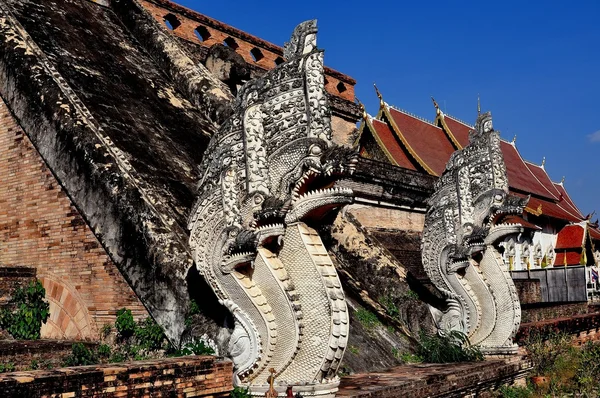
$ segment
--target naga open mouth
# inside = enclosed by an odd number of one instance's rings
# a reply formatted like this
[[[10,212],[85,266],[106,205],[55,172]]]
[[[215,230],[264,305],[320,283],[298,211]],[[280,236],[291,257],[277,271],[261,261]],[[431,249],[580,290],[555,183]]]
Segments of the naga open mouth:
[[[338,207],[343,204],[351,203],[353,200],[353,190],[346,188],[334,187],[335,182],[342,173],[335,172],[331,169],[326,172],[322,172],[311,168],[303,174],[292,189],[292,198],[289,204],[290,208],[285,218],[285,223],[290,223],[310,218],[318,219],[322,217],[333,208]]]
[[[484,244],[487,245],[495,244],[501,239],[508,235],[522,232],[523,228],[522,224],[515,222],[510,222],[516,216],[520,216],[522,212],[517,206],[503,206],[497,209],[490,215],[488,223],[487,222],[488,233],[484,240]]]

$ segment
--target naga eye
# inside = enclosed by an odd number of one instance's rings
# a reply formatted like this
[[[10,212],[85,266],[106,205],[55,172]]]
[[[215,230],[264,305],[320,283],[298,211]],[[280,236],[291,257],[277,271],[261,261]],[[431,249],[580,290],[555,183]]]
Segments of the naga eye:
[[[497,201],[501,201],[503,197],[501,196],[503,195],[498,194],[496,195],[495,195],[494,199]]]
[[[311,146],[309,149],[309,153],[312,155],[316,156],[320,156],[322,153],[322,149],[317,145],[311,145]]]

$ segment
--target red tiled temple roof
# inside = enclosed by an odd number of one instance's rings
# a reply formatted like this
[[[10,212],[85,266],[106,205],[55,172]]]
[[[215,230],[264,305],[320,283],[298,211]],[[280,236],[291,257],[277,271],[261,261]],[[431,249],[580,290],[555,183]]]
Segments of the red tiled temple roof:
[[[583,215],[579,209],[574,203],[568,194],[566,190],[562,184],[557,183],[553,183],[555,189],[559,192],[561,201],[560,202],[565,208],[582,219],[584,219]]]
[[[560,198],[560,193],[556,189],[553,183],[543,167],[537,165],[527,161],[524,161],[525,164],[531,172],[545,189],[557,200]]]
[[[501,146],[506,166],[510,187],[520,191],[529,193],[549,199],[556,199],[540,182],[527,166],[514,145],[505,141],[501,141]]]
[[[589,225],[588,226],[588,232],[591,239],[596,240],[600,240],[600,230],[599,230],[596,228]]]
[[[568,266],[576,265],[580,265],[581,259],[581,251],[576,251],[570,250],[572,251],[565,251],[557,252],[554,261],[554,266],[556,267],[563,266],[567,265]],[[566,257],[566,262],[564,261]]]
[[[580,218],[568,212],[563,208],[557,204],[552,201],[539,198],[535,197],[531,197],[525,210],[526,211],[535,215],[542,215],[571,222],[580,222],[584,218]],[[519,194],[519,196],[525,196],[527,195]]]
[[[383,145],[382,149],[390,160],[397,166],[413,170],[417,170],[415,167],[401,146],[401,145],[387,124],[381,121],[372,118],[371,124],[373,126],[372,133],[376,136],[374,137],[380,145]]]
[[[444,121],[452,134],[460,144],[463,147],[469,144],[469,132],[473,127],[465,124],[465,123],[453,118],[453,117],[448,115],[444,115]]]
[[[585,233],[585,229],[580,225],[567,225],[558,233],[557,240],[555,248],[557,251],[561,249],[582,248],[584,244]]]
[[[542,228],[534,224],[527,221],[520,216],[516,215],[511,215],[506,217],[505,217],[502,222],[508,224],[520,224],[525,228],[536,230],[541,230]]]
[[[388,157],[392,157],[399,166],[415,170],[424,169],[432,175],[441,175],[449,158],[454,151],[457,144],[463,147],[468,145],[471,126],[451,116],[446,115],[439,111],[435,125],[405,112],[384,104],[380,110],[381,120],[373,120],[375,132],[379,136],[378,142]],[[522,197],[532,195],[526,211],[538,216],[545,216],[570,222],[581,222],[584,217],[571,199],[562,185],[553,183],[543,167],[524,161],[514,144],[501,139],[501,148],[504,157],[511,192]]]
[[[442,129],[408,114],[393,108],[386,107],[392,119],[390,121],[396,132],[413,157],[427,170],[432,174],[439,176],[443,173],[447,162],[451,155],[455,150],[451,143]]]

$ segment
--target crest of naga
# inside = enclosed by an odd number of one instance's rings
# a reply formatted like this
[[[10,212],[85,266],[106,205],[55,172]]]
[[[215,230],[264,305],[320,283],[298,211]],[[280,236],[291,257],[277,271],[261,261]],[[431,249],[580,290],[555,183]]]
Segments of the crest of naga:
[[[521,215],[527,200],[509,194],[506,168],[501,150],[499,133],[493,130],[491,113],[479,115],[474,130],[470,132],[469,145],[453,154],[447,164],[443,174],[436,183],[435,191],[428,204],[422,243],[422,258],[424,267],[431,280],[446,299],[446,308],[440,310],[432,307],[433,316],[440,333],[456,330],[465,334],[472,344],[480,346],[483,353],[511,353],[517,351],[512,339],[519,328],[521,316],[519,300],[513,281],[497,249],[498,243],[510,234],[521,233],[521,224],[509,224],[504,222],[508,214]]]
[[[284,51],[285,62],[258,79],[248,82],[240,91],[235,101],[233,114],[211,140],[202,165],[203,176],[199,185],[199,196],[189,222],[191,232],[190,243],[198,269],[220,300],[232,313],[235,323],[228,345],[229,355],[234,363],[234,380],[237,385],[249,386],[253,394],[262,394],[269,389],[270,369],[274,369],[275,387],[281,393],[288,384],[305,396],[333,396],[339,383],[336,373],[346,346],[349,325],[345,299],[337,273],[317,232],[309,225],[333,209],[352,201],[352,190],[332,187],[340,174],[353,172],[357,157],[351,151],[332,145],[330,111],[324,85],[323,52],[316,47],[316,20],[299,24]]]

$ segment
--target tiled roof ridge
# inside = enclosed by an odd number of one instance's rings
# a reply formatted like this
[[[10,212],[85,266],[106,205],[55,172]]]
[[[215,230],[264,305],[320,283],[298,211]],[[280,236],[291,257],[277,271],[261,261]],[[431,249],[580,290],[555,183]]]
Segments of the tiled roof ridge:
[[[524,165],[527,167],[527,170],[539,184],[539,185],[543,187],[545,191],[549,193],[551,196],[549,197],[557,200],[560,199],[548,189],[527,166],[526,164]],[[522,162],[527,163],[526,162],[521,155],[518,149],[515,145],[511,143],[511,144],[514,148],[515,151],[519,157]]]
[[[560,197],[561,193],[555,188],[554,183],[547,172],[544,166],[543,165],[539,165],[527,160],[523,160],[526,165],[528,165],[541,169],[548,178],[548,179],[553,185],[554,191],[555,189],[558,196],[555,195],[558,202],[560,202]],[[546,188],[549,192],[549,189],[545,186],[547,185],[541,184]],[[541,181],[537,180],[541,183]]]
[[[385,103],[386,106],[398,112],[402,113],[406,115],[414,118],[418,120],[426,123],[436,128],[440,129],[440,127],[435,124],[434,123],[434,122],[410,112],[392,105]]]
[[[545,167],[544,169],[542,166],[535,163],[531,161],[527,160],[524,159],[524,162],[536,167],[541,168],[545,171]],[[554,182],[551,179],[549,180],[552,182]]]
[[[444,116],[444,117],[448,117],[455,121],[460,123],[469,128],[473,130],[474,126],[466,122],[465,121],[454,116],[444,112],[442,112]]]
[[[568,192],[564,186],[565,185],[561,182],[558,183],[551,180],[554,185],[555,183],[555,186],[560,186],[564,192],[564,193],[559,191],[565,200],[565,202],[579,214],[577,217],[584,217],[582,212],[581,211],[577,206],[568,193]]]
[[[569,214],[578,219],[582,219],[583,216],[583,218],[585,217],[581,214],[573,214],[573,212],[565,208],[561,203],[562,202],[557,202],[556,205]],[[571,207],[570,204],[569,207]]]

